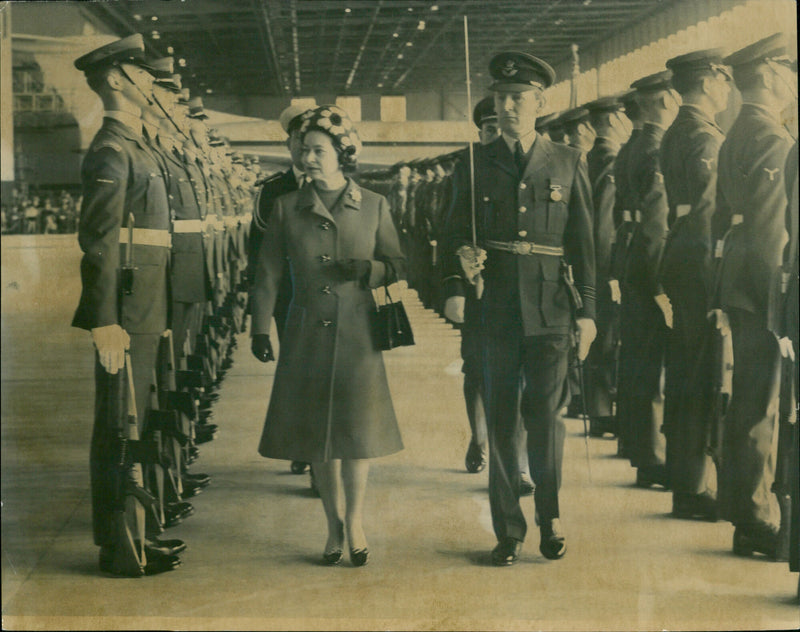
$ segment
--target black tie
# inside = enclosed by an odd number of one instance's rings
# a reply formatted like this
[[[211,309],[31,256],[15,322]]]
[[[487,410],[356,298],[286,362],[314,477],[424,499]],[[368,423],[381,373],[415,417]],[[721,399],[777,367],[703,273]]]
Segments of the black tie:
[[[514,158],[515,163],[517,167],[520,178],[524,172],[526,165],[526,158],[525,153],[522,148],[521,142],[518,139],[515,143]]]

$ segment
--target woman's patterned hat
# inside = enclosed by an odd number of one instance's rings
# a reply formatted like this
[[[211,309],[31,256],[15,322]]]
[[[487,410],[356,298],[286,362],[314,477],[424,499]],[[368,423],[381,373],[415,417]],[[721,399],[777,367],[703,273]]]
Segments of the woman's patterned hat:
[[[342,166],[354,167],[362,148],[362,144],[356,129],[346,112],[338,106],[332,105],[322,105],[306,114],[307,117],[300,128],[301,137],[310,131],[320,131],[326,133],[332,138],[334,146],[340,159]]]

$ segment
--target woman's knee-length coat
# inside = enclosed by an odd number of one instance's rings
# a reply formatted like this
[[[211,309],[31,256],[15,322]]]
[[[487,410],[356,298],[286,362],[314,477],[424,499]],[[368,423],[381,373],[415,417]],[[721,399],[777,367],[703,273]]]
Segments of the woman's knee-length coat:
[[[403,449],[380,352],[374,349],[369,326],[370,312],[376,308],[371,290],[354,281],[344,281],[335,264],[338,259],[371,260],[369,288],[383,285],[390,263],[399,277],[405,273],[405,263],[386,199],[348,180],[345,191],[329,212],[311,185],[278,198],[260,249],[252,298],[252,334],[268,333],[283,267],[289,264],[294,291],[279,356],[272,394],[259,447],[261,456],[312,462],[337,458],[350,459],[380,457]]]

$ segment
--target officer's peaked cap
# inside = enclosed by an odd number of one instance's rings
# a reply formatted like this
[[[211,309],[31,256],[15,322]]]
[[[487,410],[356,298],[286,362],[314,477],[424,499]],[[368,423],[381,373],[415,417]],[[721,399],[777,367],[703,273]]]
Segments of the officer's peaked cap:
[[[544,61],[526,53],[514,51],[507,51],[494,55],[489,64],[489,71],[495,82],[488,88],[493,91],[525,91],[537,88],[544,89],[550,87],[555,81],[556,75],[552,67]]]
[[[674,76],[685,75],[690,75],[699,71],[709,70],[721,72],[728,78],[732,78],[729,71],[723,63],[723,50],[718,48],[695,51],[671,58],[666,63],[666,67],[672,71]]]
[[[667,90],[671,88],[672,70],[664,70],[644,77],[632,83],[631,88],[641,93],[654,92],[662,90]]]
[[[484,122],[498,119],[494,106],[494,99],[491,95],[478,102],[473,111],[473,121],[479,129]]]
[[[778,61],[788,61],[787,52],[788,41],[784,33],[780,32],[769,36],[737,51],[733,53],[724,59],[723,63],[735,67],[762,63],[773,60]]]
[[[84,72],[90,72],[106,66],[118,63],[128,63],[140,66],[150,70],[149,65],[146,60],[143,36],[137,33],[102,46],[76,59],[74,64],[77,69]]]

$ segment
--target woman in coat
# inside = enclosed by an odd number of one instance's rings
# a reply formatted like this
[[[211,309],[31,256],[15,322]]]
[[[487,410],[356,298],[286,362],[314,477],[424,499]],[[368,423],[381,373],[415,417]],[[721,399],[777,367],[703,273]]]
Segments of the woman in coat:
[[[368,546],[361,524],[370,458],[396,453],[403,448],[391,399],[381,353],[375,350],[369,326],[370,312],[376,309],[371,290],[405,275],[405,263],[386,199],[359,186],[344,173],[354,171],[361,143],[346,113],[336,106],[321,106],[307,114],[301,129],[304,170],[312,182],[301,189],[278,198],[257,261],[252,300],[252,352],[262,362],[274,359],[268,333],[283,266],[289,265],[294,287],[268,411],[258,451],[264,457],[311,462],[327,517],[329,534],[323,555],[326,564],[339,563],[346,533],[353,565],[362,566],[368,562]]]

